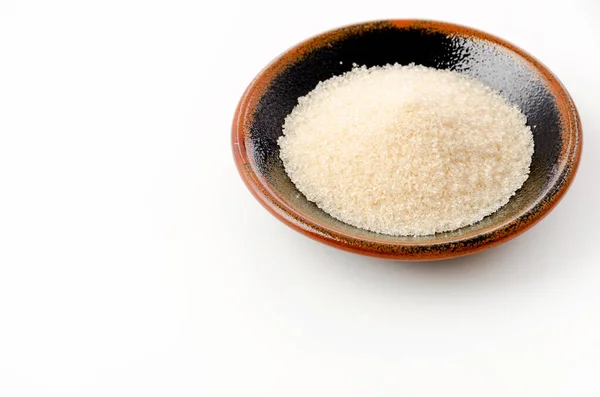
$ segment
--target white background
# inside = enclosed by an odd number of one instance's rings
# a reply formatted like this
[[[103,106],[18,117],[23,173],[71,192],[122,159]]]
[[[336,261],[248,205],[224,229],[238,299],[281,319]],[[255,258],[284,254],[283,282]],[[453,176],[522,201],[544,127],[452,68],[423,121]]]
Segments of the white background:
[[[600,396],[600,210],[600,134],[600,5],[594,0],[552,1],[321,1],[22,1],[0,0],[0,396]],[[577,179],[564,200],[544,221],[523,236],[500,247],[470,257],[439,263],[394,263],[355,256],[315,243],[279,223],[252,198],[236,173],[230,149],[230,124],[238,99],[255,74],[281,51],[310,36],[344,24],[379,18],[427,18],[466,24],[503,37],[537,56],[564,82],[579,108],[584,128],[584,152]]]

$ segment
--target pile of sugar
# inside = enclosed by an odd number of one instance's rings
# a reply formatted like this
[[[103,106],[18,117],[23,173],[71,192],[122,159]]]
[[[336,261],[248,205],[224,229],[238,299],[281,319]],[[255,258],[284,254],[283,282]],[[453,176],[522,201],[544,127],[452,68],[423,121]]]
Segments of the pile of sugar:
[[[332,216],[350,225],[387,235],[427,235],[456,229],[476,222],[502,207],[527,179],[533,151],[533,137],[524,115],[496,92],[479,82],[454,72],[413,65],[403,66],[395,64],[381,67],[357,67],[346,73],[319,83],[315,89],[298,100],[298,104],[286,118],[283,128],[284,135],[279,139],[280,157],[291,180],[307,198]]]

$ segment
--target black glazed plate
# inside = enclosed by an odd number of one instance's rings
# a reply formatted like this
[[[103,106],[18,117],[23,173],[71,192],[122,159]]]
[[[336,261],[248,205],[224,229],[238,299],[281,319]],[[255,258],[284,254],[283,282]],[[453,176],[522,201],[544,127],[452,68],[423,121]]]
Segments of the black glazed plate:
[[[531,227],[552,209],[566,191],[576,171],[581,151],[581,126],[573,101],[563,86],[542,64],[520,49],[495,37],[473,29],[441,22],[400,20],[371,22],[337,29],[312,38],[288,50],[263,70],[250,85],[240,101],[233,123],[232,143],[234,155],[240,174],[250,190],[267,209],[282,221],[312,238],[348,251],[391,259],[414,260],[442,259],[472,253],[498,244],[516,236]],[[297,99],[312,90],[318,82],[350,70],[353,64],[371,66],[389,64],[415,64],[456,71],[478,79],[499,92],[510,102],[518,105],[526,116],[534,134],[535,149],[529,178],[506,206],[477,223],[455,231],[420,237],[397,237],[378,234],[351,226],[334,219],[305,198],[295,187],[284,171],[277,142],[285,118],[297,103]]]

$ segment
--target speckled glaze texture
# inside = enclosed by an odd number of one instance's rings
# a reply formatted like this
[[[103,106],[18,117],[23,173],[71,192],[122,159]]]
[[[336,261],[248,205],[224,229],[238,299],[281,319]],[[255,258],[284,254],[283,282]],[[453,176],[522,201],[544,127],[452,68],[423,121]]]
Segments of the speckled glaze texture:
[[[581,125],[574,103],[565,89],[547,68],[522,50],[500,39],[473,29],[441,22],[405,20],[371,22],[337,29],[312,38],[288,50],[264,69],[249,86],[240,101],[234,117],[232,133],[233,153],[240,175],[257,200],[275,216],[296,230],[314,239],[341,249],[361,254],[399,260],[429,260],[450,258],[473,253],[496,245],[515,237],[534,225],[554,207],[568,189],[579,164],[582,141]],[[420,237],[400,237],[383,235],[356,228],[334,219],[305,198],[295,187],[286,174],[279,156],[277,140],[282,133],[282,124],[297,102],[297,98],[307,94],[320,81],[350,70],[353,64],[372,66],[396,62],[402,64],[414,63],[436,68],[453,70],[476,78],[500,92],[508,101],[519,106],[526,116],[534,134],[535,147],[530,177],[506,206],[475,224],[455,231]]]

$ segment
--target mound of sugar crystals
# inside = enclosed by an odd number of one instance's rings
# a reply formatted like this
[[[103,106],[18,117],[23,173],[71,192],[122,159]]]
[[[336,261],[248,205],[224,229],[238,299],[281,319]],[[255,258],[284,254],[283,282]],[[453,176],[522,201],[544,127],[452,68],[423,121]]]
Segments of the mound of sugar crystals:
[[[379,67],[355,67],[345,74],[320,82],[314,90],[299,99],[297,105],[284,121],[283,136],[279,138],[280,156],[291,180],[307,198],[335,218],[348,224],[375,232],[391,235],[426,235],[452,230],[475,223],[505,205],[528,177],[534,147],[531,129],[526,124],[526,117],[497,93],[480,82],[455,72],[414,65],[403,66],[396,64]]]

